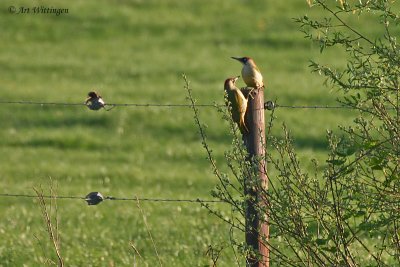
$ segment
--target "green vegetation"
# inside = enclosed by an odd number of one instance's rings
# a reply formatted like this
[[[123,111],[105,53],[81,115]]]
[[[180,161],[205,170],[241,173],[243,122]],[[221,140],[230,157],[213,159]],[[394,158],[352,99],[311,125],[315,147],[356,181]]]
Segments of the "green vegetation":
[[[40,5],[58,8],[68,8],[68,14],[10,14],[8,7],[33,7],[40,3],[30,1],[7,1],[0,2],[0,51],[1,87],[0,100],[22,100],[82,103],[88,91],[95,89],[110,103],[187,103],[181,73],[186,73],[198,103],[223,103],[223,80],[240,73],[240,65],[228,57],[248,55],[254,58],[261,69],[267,82],[266,98],[287,105],[334,104],[339,92],[322,86],[323,78],[310,73],[309,62],[313,57],[339,67],[345,62],[345,54],[333,49],[320,56],[318,43],[313,44],[304,38],[293,19],[308,14],[319,15],[303,1],[203,1],[154,0],[118,1],[41,1]],[[110,111],[91,111],[83,107],[0,105],[0,183],[1,193],[33,193],[33,187],[42,184],[45,189],[50,177],[58,183],[58,195],[83,196],[92,191],[119,197],[184,198],[211,199],[210,192],[217,182],[211,171],[189,108],[131,107],[117,107]],[[60,218],[61,250],[66,266],[133,266],[135,253],[128,243],[133,243],[143,258],[136,261],[156,267],[158,261],[145,228],[143,218],[135,202],[110,201],[91,207],[78,200],[58,200]],[[208,246],[229,242],[229,228],[197,204],[141,202],[141,204],[163,263],[167,266],[203,266],[211,263],[206,253]],[[42,266],[46,257],[55,258],[51,253],[44,255],[41,246],[50,247],[37,201],[23,198],[0,198],[0,266]],[[349,124],[351,111],[341,110],[297,110],[276,109],[276,125],[284,121],[292,131],[300,160],[306,167],[312,157],[324,162],[327,149],[326,129],[337,130],[337,124]],[[212,108],[201,108],[200,118],[207,124],[208,140],[218,162],[223,162],[224,152],[231,145],[228,123],[221,123],[219,112]],[[365,25],[364,32],[372,36],[379,34],[380,30],[365,17],[350,23]],[[220,266],[231,266],[234,262],[232,250],[226,248],[219,262]],[[277,126],[272,133],[280,136],[281,130]]]

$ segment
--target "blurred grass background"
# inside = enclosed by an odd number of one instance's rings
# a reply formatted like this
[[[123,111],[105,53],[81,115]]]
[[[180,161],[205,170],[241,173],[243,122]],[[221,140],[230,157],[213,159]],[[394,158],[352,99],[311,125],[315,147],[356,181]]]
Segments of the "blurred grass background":
[[[265,97],[286,105],[333,105],[338,95],[337,90],[324,87],[322,78],[309,72],[309,59],[315,59],[338,66],[344,63],[344,54],[336,49],[320,55],[318,45],[305,40],[293,18],[306,15],[321,17],[318,10],[310,9],[305,1],[213,0],[157,0],[13,1],[5,0],[0,2],[0,100],[21,100],[82,103],[88,91],[95,89],[110,103],[187,103],[181,74],[186,73],[199,104],[223,103],[223,83],[226,78],[240,74],[241,66],[229,56],[252,56],[262,71],[267,84]],[[58,183],[58,194],[83,196],[92,191],[120,197],[181,198],[211,198],[210,192],[217,182],[211,171],[194,124],[192,111],[188,108],[118,107],[109,112],[94,112],[82,107],[0,105],[0,193],[33,193],[32,187],[42,184],[46,189],[50,177]],[[128,242],[134,244],[143,257],[140,263],[153,266],[158,264],[136,203],[110,201],[90,208],[78,200],[58,200],[62,242],[61,251],[67,266],[132,266],[136,258]],[[197,204],[173,203],[146,203],[141,203],[164,266],[207,266],[211,263],[206,254],[208,245],[229,243],[229,229]],[[44,256],[51,257],[51,251],[44,255],[41,245],[50,250],[36,200],[19,198],[0,198],[0,266],[43,266]],[[277,109],[274,135],[281,135],[279,125],[284,121],[293,133],[300,158],[306,167],[311,157],[324,162],[327,143],[325,137],[326,129],[337,129],[337,125],[351,122],[351,111]],[[231,144],[227,123],[222,123],[218,112],[212,108],[201,108],[200,117],[207,126],[208,139],[222,170],[224,152]],[[8,9],[11,5],[17,8],[40,6],[69,9],[67,14],[11,14]],[[378,35],[379,31],[368,17],[350,22],[361,25],[367,34]],[[218,266],[232,266],[234,262],[232,250],[224,249]],[[214,204],[224,210],[223,204]]]

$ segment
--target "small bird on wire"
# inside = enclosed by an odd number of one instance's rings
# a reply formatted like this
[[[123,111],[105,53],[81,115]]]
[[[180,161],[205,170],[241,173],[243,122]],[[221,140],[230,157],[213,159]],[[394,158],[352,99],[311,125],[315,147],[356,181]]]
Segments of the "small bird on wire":
[[[252,58],[248,57],[230,57],[233,59],[237,60],[243,64],[242,70],[241,71],[242,77],[247,86],[250,87],[257,89],[263,88],[264,86],[263,78],[261,73],[257,66]]]
[[[240,76],[238,76],[233,78],[229,78],[225,80],[224,87],[227,97],[227,103],[225,103],[231,107],[231,113],[233,121],[238,125],[242,134],[250,133],[245,123],[245,116],[247,108],[248,100],[244,95],[239,88],[236,87],[236,82]]]
[[[102,97],[97,92],[93,91],[92,91],[88,93],[88,96],[86,100],[85,99],[85,104],[89,109],[94,110],[98,110],[102,108],[103,108],[107,111],[111,110],[114,106],[108,109],[105,108],[106,105]]]

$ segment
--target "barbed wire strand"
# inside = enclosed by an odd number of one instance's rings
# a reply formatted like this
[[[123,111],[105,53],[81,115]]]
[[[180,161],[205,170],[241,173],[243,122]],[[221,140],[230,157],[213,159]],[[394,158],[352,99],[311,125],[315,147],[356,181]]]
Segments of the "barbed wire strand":
[[[32,101],[14,101],[0,100],[0,104],[12,104],[29,105],[52,106],[86,106],[86,104],[84,103],[54,102]],[[105,106],[122,107],[169,107],[173,108],[186,107],[192,107],[188,104],[168,104],[146,103],[106,103]],[[318,105],[287,105],[275,104],[275,108],[303,109],[356,109],[355,107],[347,106],[340,106]],[[222,107],[226,105],[220,104],[196,104],[196,107]]]
[[[221,200],[205,200],[197,198],[198,199],[177,199],[155,198],[140,198],[136,197],[128,198],[121,198],[109,196],[105,196],[98,202],[93,205],[95,205],[101,202],[106,200],[127,201],[132,201],[153,202],[172,202],[197,203],[222,203],[229,204],[228,202]],[[88,198],[88,196],[84,197],[78,196],[59,196],[43,195],[43,196],[24,194],[16,194],[0,193],[0,198],[4,197],[29,198],[36,198],[53,199],[76,200],[83,200],[87,201],[92,199]],[[98,193],[97,191],[92,193]],[[347,205],[352,205],[348,203]]]
[[[104,196],[104,200],[129,201],[135,201],[140,200],[138,201],[157,202],[176,202],[199,203],[224,203],[224,201],[220,200],[205,200],[197,198],[198,199],[178,199],[156,198],[138,198],[134,197],[130,198],[122,197]],[[43,198],[50,199],[75,199],[84,200],[88,199],[86,197],[78,196],[56,196],[44,195]],[[16,194],[0,193],[0,197],[6,197],[29,198],[38,198],[38,196],[36,195],[24,194]]]
[[[284,105],[276,104],[276,108],[282,108],[299,109],[356,109],[355,107],[347,106],[338,106],[320,105],[309,105],[311,106],[301,105],[296,106]]]
[[[47,105],[62,106],[86,106],[86,104],[84,103],[80,103],[58,102],[53,102],[31,101],[6,101],[0,100],[0,104],[11,104],[32,105],[39,105],[43,106]],[[190,105],[188,104],[168,104],[146,103],[143,104],[139,103],[107,103],[104,105],[109,106],[125,106],[146,107],[190,107]],[[206,107],[215,107],[215,105],[211,104],[199,104],[195,106]]]

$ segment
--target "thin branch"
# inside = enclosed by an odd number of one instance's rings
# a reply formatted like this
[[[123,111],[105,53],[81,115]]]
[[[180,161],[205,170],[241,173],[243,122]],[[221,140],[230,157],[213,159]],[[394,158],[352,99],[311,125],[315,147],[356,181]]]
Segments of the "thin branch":
[[[137,206],[142,216],[143,220],[145,226],[151,241],[153,246],[153,248],[157,257],[159,264],[162,267],[163,265],[161,259],[157,250],[157,248],[154,240],[151,233],[149,226],[148,226],[146,217],[140,205],[140,202],[138,198],[137,199]]]

